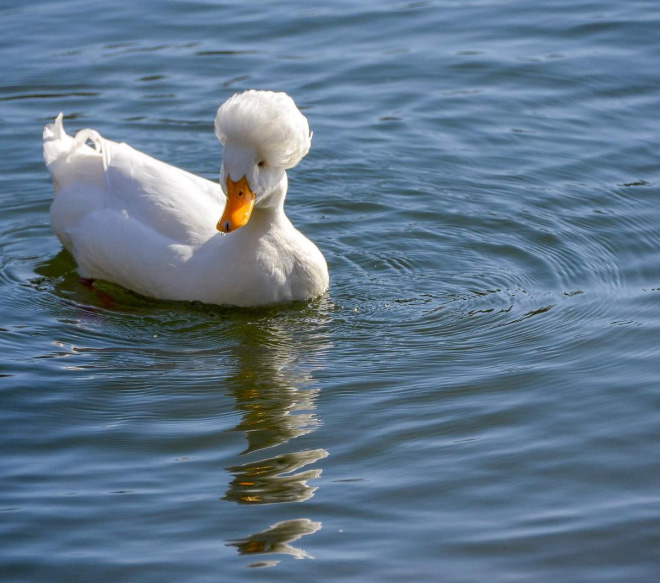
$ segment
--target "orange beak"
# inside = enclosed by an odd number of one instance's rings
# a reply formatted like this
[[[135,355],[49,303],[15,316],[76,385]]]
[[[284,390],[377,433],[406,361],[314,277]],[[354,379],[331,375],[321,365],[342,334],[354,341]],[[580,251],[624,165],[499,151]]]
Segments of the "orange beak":
[[[228,233],[244,226],[248,223],[255,203],[256,196],[250,189],[245,176],[235,183],[228,176],[226,181],[227,185],[227,200],[224,212],[217,224],[217,230],[223,232]]]

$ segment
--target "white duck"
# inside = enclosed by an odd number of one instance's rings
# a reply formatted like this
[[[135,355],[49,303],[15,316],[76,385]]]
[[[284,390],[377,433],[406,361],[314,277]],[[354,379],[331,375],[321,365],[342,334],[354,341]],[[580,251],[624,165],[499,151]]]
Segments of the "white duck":
[[[94,130],[82,130],[73,138],[65,133],[61,115],[44,129],[44,159],[53,179],[55,195],[51,208],[51,223],[61,243],[75,257],[82,277],[108,280],[145,295],[162,299],[187,300],[242,306],[253,306],[312,298],[326,291],[329,279],[326,261],[318,248],[292,225],[282,209],[288,185],[286,170],[295,166],[309,151],[312,136],[306,119],[287,94],[253,90],[232,96],[219,108],[215,122],[216,134],[224,146],[220,185],[140,153],[127,145],[104,139]]]

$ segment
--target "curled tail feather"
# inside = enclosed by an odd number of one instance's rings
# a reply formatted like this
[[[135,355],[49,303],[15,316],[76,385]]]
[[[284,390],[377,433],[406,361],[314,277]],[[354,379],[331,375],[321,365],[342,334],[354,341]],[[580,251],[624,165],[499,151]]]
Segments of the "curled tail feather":
[[[71,182],[92,181],[103,181],[103,138],[96,131],[89,129],[82,130],[77,133],[75,139],[66,133],[63,124],[63,115],[61,112],[56,118],[53,123],[46,125],[43,131],[43,154],[45,163],[51,175],[56,192]],[[90,140],[94,147],[90,148],[86,143]]]
[[[63,125],[63,114],[59,113],[54,122],[45,126],[43,132],[43,153],[46,166],[49,167],[63,154],[69,151],[71,146],[72,138],[66,134]]]

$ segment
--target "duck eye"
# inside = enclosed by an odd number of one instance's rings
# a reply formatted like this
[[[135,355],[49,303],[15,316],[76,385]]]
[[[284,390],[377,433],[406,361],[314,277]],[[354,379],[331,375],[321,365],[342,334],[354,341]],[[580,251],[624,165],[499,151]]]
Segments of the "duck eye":
[[[261,167],[265,166],[265,162],[266,161],[262,160],[258,162],[258,166]]]

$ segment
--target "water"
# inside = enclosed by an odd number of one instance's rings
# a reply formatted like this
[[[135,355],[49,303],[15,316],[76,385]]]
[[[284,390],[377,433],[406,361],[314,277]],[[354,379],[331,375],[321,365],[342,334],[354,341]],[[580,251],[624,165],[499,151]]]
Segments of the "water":
[[[11,582],[403,581],[484,582],[650,582],[660,578],[660,471],[658,467],[660,340],[660,116],[660,5],[652,1],[553,1],[335,2],[317,6],[304,2],[231,3],[196,1],[95,3],[72,0],[5,3],[0,10],[1,90],[0,359],[0,580]],[[78,283],[74,261],[61,249],[48,224],[52,187],[41,159],[41,127],[63,110],[70,130],[89,127],[205,177],[216,178],[221,156],[212,125],[216,108],[232,93],[249,88],[286,90],[304,110],[314,131],[312,152],[290,176],[289,216],[327,255],[332,281],[327,297],[307,303],[251,311],[149,300],[106,283],[92,290]]]

